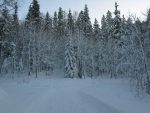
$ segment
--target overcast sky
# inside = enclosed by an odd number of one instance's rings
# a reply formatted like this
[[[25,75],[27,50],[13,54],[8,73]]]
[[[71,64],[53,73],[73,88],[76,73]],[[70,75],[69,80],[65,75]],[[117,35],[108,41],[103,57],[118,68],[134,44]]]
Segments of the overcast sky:
[[[97,18],[99,22],[100,21],[103,14],[107,14],[105,13],[109,10],[112,12],[114,12],[114,5],[115,1],[117,1],[119,4],[119,9],[121,12],[122,15],[123,13],[126,17],[127,16],[130,14],[136,14],[136,16],[143,20],[144,19],[144,15],[141,13],[146,13],[147,9],[150,8],[150,0],[42,0],[38,0],[40,5],[40,10],[42,13],[46,13],[47,11],[51,14],[49,15],[53,15],[54,11],[57,11],[60,6],[65,10],[66,10],[67,12],[70,7],[72,11],[77,11],[79,12],[84,9],[84,5],[87,4],[90,12],[89,11],[92,22],[93,22],[94,18]],[[20,19],[24,19],[28,11],[29,6],[32,1],[33,0],[24,0],[23,3],[20,4],[19,13],[19,15]]]

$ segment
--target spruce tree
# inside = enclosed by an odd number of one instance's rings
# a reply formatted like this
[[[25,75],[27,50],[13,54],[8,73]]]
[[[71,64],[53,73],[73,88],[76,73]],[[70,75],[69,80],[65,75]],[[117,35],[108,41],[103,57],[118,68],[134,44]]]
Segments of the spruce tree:
[[[76,42],[77,50],[76,55],[77,63],[78,73],[78,77],[81,78],[84,76],[84,61],[85,63],[84,54],[83,56],[84,52],[82,51],[85,51],[85,47],[87,46],[85,40],[84,36],[85,38],[84,31],[84,24],[85,26],[84,21],[84,11],[81,11],[78,16],[77,20],[75,24],[76,28],[76,32],[75,33],[77,37],[75,38]]]
[[[64,17],[62,8],[60,6],[58,13],[58,24],[57,28],[58,38],[62,38],[64,35],[64,30],[65,32],[64,28],[65,30],[64,23]]]
[[[84,25],[84,12],[82,10],[79,14],[78,19],[77,17],[76,25],[79,31],[81,32],[82,31],[83,33]]]
[[[26,29],[29,29],[31,26],[32,20],[31,22],[32,18],[31,16],[32,14],[32,6],[30,4],[28,12],[25,19],[25,25]]]
[[[16,28],[17,31],[18,29],[19,24],[18,13],[18,3],[16,2],[15,4],[13,17],[13,21]]]
[[[26,25],[28,26],[30,26],[35,27],[33,28],[37,30],[35,31],[39,30],[40,24],[40,7],[37,0],[33,0],[30,6],[29,5],[29,10],[27,15],[26,18]]]
[[[95,40],[99,40],[97,39],[100,38],[100,27],[98,22],[97,19],[95,19],[93,27],[93,35]]]
[[[58,29],[58,18],[56,10],[54,13],[53,20],[53,25],[52,23],[53,27],[53,31],[51,32],[53,32],[53,36],[56,38],[58,38],[57,27]]]
[[[66,40],[65,53],[65,77],[70,78],[78,77],[77,76],[77,67],[75,55],[73,48],[72,40],[73,36],[71,32],[69,31],[67,34]]]
[[[31,9],[32,13],[31,11],[31,16],[33,23],[33,24],[35,27],[39,27],[40,23],[40,8],[39,4],[37,0],[33,0],[32,5],[32,11]]]
[[[28,36],[29,35],[25,45],[27,49],[28,52],[26,53],[28,57],[28,61],[26,61],[28,66],[29,74],[28,74],[30,77],[30,73],[34,71],[35,69],[36,75],[37,78],[37,70],[38,72],[37,68],[39,59],[38,50],[39,52],[38,45],[38,40],[39,42],[37,35],[38,32],[39,34],[40,28],[41,19],[40,14],[40,8],[39,4],[37,0],[33,0],[29,8],[28,14],[27,15],[25,25],[26,23],[26,32],[28,32]]]
[[[108,10],[106,17],[107,26],[110,26],[111,28],[113,20],[112,15],[112,13]]]
[[[106,17],[106,24],[107,34],[107,38],[110,34],[111,36],[113,26],[113,22],[112,13],[108,10]]]
[[[115,13],[114,11],[115,16],[113,26],[113,33],[115,38],[120,38],[120,36],[121,30],[120,32],[121,28],[121,24],[120,11],[118,9],[118,5],[116,1],[115,4]]]
[[[113,20],[113,29],[112,29],[113,31],[109,37],[110,37],[109,41],[108,44],[109,42],[108,48],[109,46],[109,50],[108,54],[110,55],[111,53],[111,56],[109,60],[110,64],[110,67],[111,77],[115,77],[115,78],[117,77],[116,68],[119,62],[119,59],[123,56],[119,53],[122,51],[119,51],[121,47],[120,45],[121,41],[121,24],[120,11],[118,9],[118,5],[115,1],[115,10],[114,14],[115,16]]]
[[[17,1],[15,4],[13,18],[12,22],[13,32],[13,36],[14,34],[13,39],[16,45],[16,41],[18,40],[17,37],[18,39],[19,26],[18,13],[18,6]]]
[[[94,62],[93,60],[94,64],[94,75],[97,75],[98,77],[99,73],[99,53],[101,52],[99,52],[101,48],[99,47],[103,44],[99,43],[103,41],[99,40],[101,39],[101,33],[100,35],[101,30],[100,32],[100,27],[98,22],[97,19],[95,19],[93,27],[93,34],[94,44],[93,42],[94,54],[93,53],[94,58],[93,56]]]
[[[102,38],[107,38],[107,26],[106,19],[105,15],[103,15],[101,21],[101,34]]]
[[[75,57],[75,53],[73,49],[73,45],[72,42],[74,34],[73,35],[74,31],[73,33],[74,29],[73,24],[74,24],[72,14],[70,9],[69,12],[67,22],[67,35],[65,51],[65,67],[66,77],[71,78],[77,77],[77,64],[76,64],[77,62]]]
[[[93,36],[93,31],[92,26],[89,15],[89,11],[87,5],[85,5],[84,12],[84,23],[83,21],[84,25],[83,30],[84,32],[83,33],[85,40],[84,39],[85,43],[85,47],[84,52],[85,50],[84,56],[85,54],[84,58],[85,56],[84,60],[85,58],[84,62],[85,66],[85,73],[91,77],[93,76],[93,58],[92,53],[93,55],[92,51],[93,52],[92,48],[93,50],[93,42],[94,40],[92,36]]]
[[[89,15],[89,11],[87,5],[85,5],[84,12],[84,34],[86,38],[90,38],[92,35],[92,26]]]
[[[74,22],[72,14],[70,8],[69,11],[67,23],[67,28],[73,32],[74,32]]]
[[[51,33],[52,31],[52,18],[50,17],[48,11],[46,14],[45,21],[44,30],[47,34],[48,32]]]

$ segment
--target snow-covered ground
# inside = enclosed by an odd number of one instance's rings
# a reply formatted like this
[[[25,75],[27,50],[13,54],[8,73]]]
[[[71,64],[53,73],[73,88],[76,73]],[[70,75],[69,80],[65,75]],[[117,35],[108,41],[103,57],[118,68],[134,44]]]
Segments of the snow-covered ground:
[[[150,113],[150,101],[149,97],[140,99],[133,94],[130,89],[128,82],[121,80],[95,79],[60,79],[56,78],[50,79],[44,79],[40,78],[38,79],[20,79],[16,80],[8,79],[7,80],[1,79],[0,82],[0,113]]]

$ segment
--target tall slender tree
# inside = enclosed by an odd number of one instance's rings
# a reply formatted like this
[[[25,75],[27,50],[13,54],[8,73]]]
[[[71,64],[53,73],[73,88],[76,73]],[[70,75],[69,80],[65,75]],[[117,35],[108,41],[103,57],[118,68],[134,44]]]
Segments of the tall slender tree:
[[[60,6],[58,13],[58,24],[57,29],[58,37],[60,38],[64,36],[65,29],[64,31],[65,28],[64,23],[64,16],[62,8]]]
[[[113,22],[112,13],[108,10],[106,17],[106,24],[107,34],[107,38],[110,34],[111,35],[113,27]]]
[[[114,23],[113,28],[114,26],[113,30],[114,32],[113,33],[115,38],[120,38],[120,34],[121,30],[120,32],[121,28],[121,24],[120,11],[118,10],[118,6],[120,6],[116,3],[118,2],[115,2],[115,10],[114,15],[115,13]]]
[[[95,19],[93,27],[93,35],[95,40],[99,40],[97,39],[100,38],[100,27],[98,22],[97,19]]]
[[[52,19],[47,11],[45,19],[44,31],[47,32],[51,33],[52,31]]]
[[[106,19],[105,15],[103,15],[101,21],[101,35],[103,38],[107,38],[107,26]]]
[[[74,32],[74,23],[72,14],[70,8],[69,11],[68,17],[67,26],[68,30],[72,30],[70,31]]]
[[[57,27],[58,29],[58,18],[56,10],[54,13],[53,20],[53,25],[52,23],[53,29],[53,36],[56,38],[58,38]]]
[[[92,26],[89,15],[89,10],[87,6],[88,5],[85,5],[84,12],[84,34],[86,38],[90,38],[92,35]]]

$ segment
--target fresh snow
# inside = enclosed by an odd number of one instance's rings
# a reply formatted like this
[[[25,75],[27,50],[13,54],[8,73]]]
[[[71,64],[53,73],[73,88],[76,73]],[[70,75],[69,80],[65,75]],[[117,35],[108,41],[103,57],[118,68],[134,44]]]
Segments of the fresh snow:
[[[32,79],[0,79],[0,113],[150,113],[150,101],[149,97],[142,98],[136,97],[130,89],[130,87],[127,81],[119,79],[115,80],[105,79],[71,79],[63,78],[61,79],[57,78],[41,79],[43,78],[36,79],[30,78]]]

